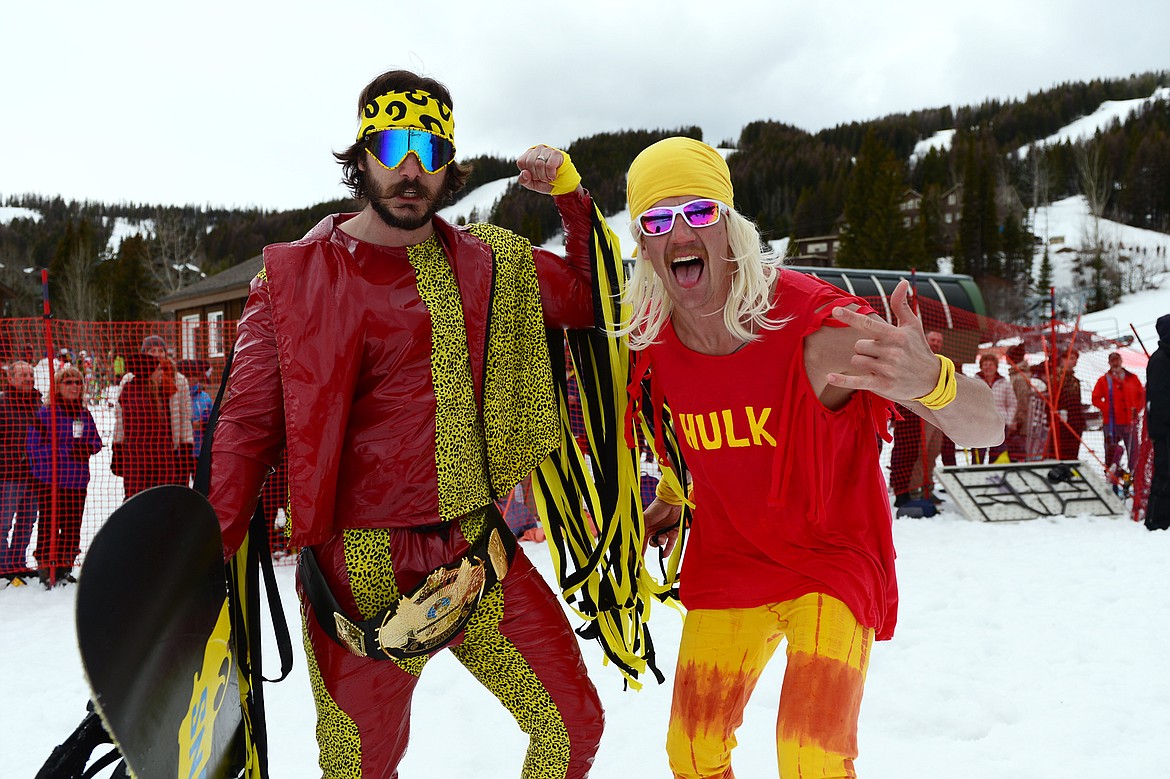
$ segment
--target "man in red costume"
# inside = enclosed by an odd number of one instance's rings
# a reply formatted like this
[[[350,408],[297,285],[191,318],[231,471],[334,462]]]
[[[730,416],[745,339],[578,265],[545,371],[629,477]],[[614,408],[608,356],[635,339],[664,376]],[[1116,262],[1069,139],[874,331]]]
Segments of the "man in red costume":
[[[630,166],[627,188],[639,258],[623,298],[631,313],[620,329],[636,352],[635,378],[650,377],[651,396],[664,397],[690,475],[694,513],[681,574],[681,599],[686,608],[666,747],[675,777],[731,777],[730,753],[745,704],[763,668],[784,636],[788,657],[776,730],[781,777],[854,777],[857,721],[872,641],[892,637],[897,608],[890,506],[877,455],[895,401],[966,446],[990,447],[1002,441],[1004,427],[985,385],[956,373],[952,362],[933,353],[907,300],[908,284],[902,281],[891,297],[898,324],[885,323],[861,300],[811,276],[785,269],[762,255],[759,231],[733,209],[733,190],[727,165],[716,150],[690,138],[671,138],[648,147]],[[644,512],[648,534],[676,533],[678,495],[658,500]]]
[[[518,159],[522,186],[554,195],[565,229],[565,260],[491,224],[455,228],[435,214],[463,186],[469,171],[456,163],[451,95],[442,84],[406,71],[391,71],[374,79],[360,95],[358,140],[338,157],[353,195],[367,202],[361,213],[329,216],[298,242],[269,246],[239,325],[234,362],[213,446],[211,501],[218,514],[228,555],[241,544],[266,475],[287,449],[291,544],[302,549],[297,578],[310,676],[317,708],[320,763],[325,777],[394,777],[407,744],[412,693],[429,658],[445,647],[500,699],[530,738],[524,776],[580,778],[588,774],[602,731],[602,709],[557,598],[516,545],[494,506],[561,441],[545,328],[592,328],[589,233],[594,207],[566,153],[537,145]]]

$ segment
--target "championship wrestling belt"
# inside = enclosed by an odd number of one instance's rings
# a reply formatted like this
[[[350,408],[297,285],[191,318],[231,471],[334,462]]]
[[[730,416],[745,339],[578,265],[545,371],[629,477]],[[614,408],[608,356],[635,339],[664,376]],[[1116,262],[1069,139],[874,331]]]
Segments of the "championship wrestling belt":
[[[463,630],[485,593],[505,576],[516,549],[516,539],[493,505],[488,507],[488,520],[480,537],[460,560],[435,569],[415,588],[369,620],[352,620],[343,612],[324,580],[311,548],[301,549],[298,565],[302,585],[321,627],[329,636],[356,656],[374,659],[403,659],[429,654],[449,644]]]

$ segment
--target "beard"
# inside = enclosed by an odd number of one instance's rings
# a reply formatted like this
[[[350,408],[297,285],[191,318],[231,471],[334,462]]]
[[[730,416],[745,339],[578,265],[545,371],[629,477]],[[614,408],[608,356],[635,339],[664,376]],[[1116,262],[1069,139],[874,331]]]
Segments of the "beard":
[[[439,195],[443,181],[431,192],[421,181],[403,182],[379,190],[374,182],[368,180],[367,185],[370,189],[368,201],[372,209],[385,224],[392,228],[411,231],[422,227],[431,221],[439,208]],[[399,196],[407,190],[414,190],[420,199],[414,204],[422,210],[408,211],[398,214],[393,213],[386,204],[389,199]]]

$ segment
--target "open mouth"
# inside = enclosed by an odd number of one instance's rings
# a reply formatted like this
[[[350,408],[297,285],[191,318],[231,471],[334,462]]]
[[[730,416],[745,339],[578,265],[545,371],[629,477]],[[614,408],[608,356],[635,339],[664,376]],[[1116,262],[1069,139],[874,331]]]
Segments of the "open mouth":
[[[702,258],[696,255],[689,255],[676,258],[671,262],[671,270],[679,286],[683,288],[691,288],[699,283],[704,272],[705,264]]]

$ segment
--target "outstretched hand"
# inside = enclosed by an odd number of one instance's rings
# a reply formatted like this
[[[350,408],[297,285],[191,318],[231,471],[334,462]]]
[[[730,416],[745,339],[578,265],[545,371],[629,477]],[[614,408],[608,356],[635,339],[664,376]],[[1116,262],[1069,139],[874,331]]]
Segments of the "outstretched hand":
[[[564,160],[564,154],[557,149],[543,145],[538,145],[529,149],[518,158],[516,164],[520,171],[519,178],[519,183],[526,188],[542,194],[550,194],[552,189],[552,183],[557,177],[559,169]]]
[[[893,401],[906,401],[926,395],[935,388],[941,368],[940,363],[927,343],[921,321],[909,305],[909,282],[903,278],[891,295],[891,306],[898,323],[896,327],[876,317],[866,316],[842,307],[834,308],[833,317],[849,326],[857,336],[850,362],[852,374],[828,373],[827,378],[829,385],[855,390],[867,390]]]
[[[682,507],[670,504],[657,497],[644,509],[643,518],[646,529],[646,537],[650,546],[661,547],[663,554],[669,555],[677,541],[679,521]]]

